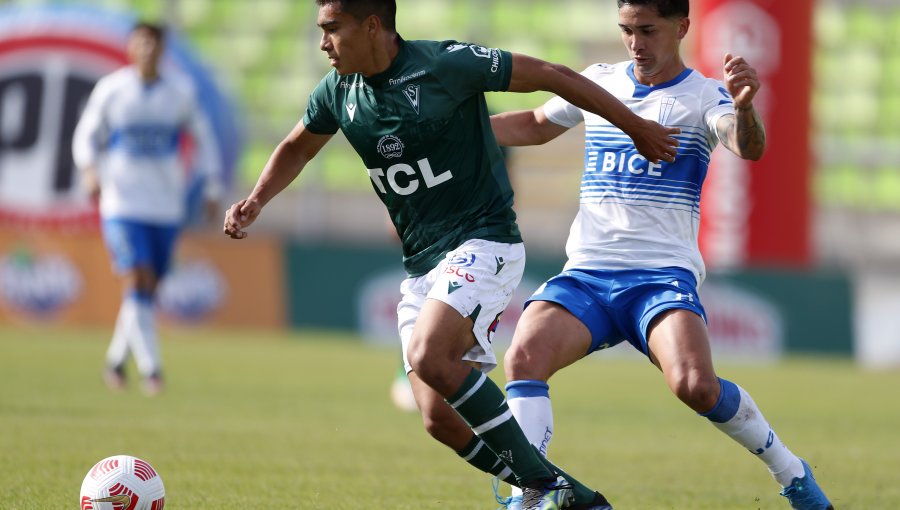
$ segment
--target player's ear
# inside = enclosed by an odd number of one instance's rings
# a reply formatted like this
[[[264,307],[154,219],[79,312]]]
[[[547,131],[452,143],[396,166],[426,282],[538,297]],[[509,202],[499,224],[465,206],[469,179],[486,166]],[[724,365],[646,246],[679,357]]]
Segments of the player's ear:
[[[363,25],[368,35],[372,36],[376,35],[381,27],[381,21],[379,17],[373,14],[368,16],[364,22]]]
[[[679,25],[677,34],[679,39],[683,39],[687,35],[690,25],[690,20],[687,16],[679,20]]]

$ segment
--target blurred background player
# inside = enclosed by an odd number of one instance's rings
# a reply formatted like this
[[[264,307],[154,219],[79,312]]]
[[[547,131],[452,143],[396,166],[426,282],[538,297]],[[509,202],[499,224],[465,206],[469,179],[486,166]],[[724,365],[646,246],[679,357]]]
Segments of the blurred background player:
[[[680,55],[680,43],[690,28],[688,0],[618,0],[618,24],[631,61],[590,66],[582,74],[611,91],[638,115],[682,130],[676,161],[657,164],[642,159],[622,132],[603,119],[557,97],[537,109],[497,115],[491,121],[500,145],[531,145],[545,143],[580,123],[585,122],[585,169],[581,185],[580,207],[566,243],[568,260],[562,273],[547,282],[529,299],[505,358],[509,406],[534,445],[545,451],[554,431],[548,379],[557,371],[593,352],[627,340],[661,370],[670,389],[679,399],[764,462],[794,509],[821,510],[833,508],[813,477],[810,466],[784,446],[745,389],[717,376],[713,367],[705,315],[697,290],[706,275],[698,244],[700,194],[711,152],[718,142],[743,159],[757,160],[763,156],[766,140],[763,124],[752,103],[760,85],[755,70],[741,57],[724,55],[724,84],[686,67]],[[514,498],[509,506],[519,508]]]
[[[310,97],[305,116],[276,148],[250,195],[229,208],[224,221],[224,234],[241,240],[264,206],[291,183],[339,129],[366,164],[375,191],[385,204],[402,241],[405,268],[409,276],[401,285],[402,300],[397,313],[406,367],[428,432],[477,468],[524,487],[525,508],[540,509],[606,507],[605,498],[570,479],[557,479],[558,472],[536,453],[510,413],[501,390],[478,367],[488,370],[497,364],[490,343],[491,324],[505,308],[524,271],[524,249],[512,209],[513,195],[499,149],[491,133],[484,92],[549,90],[609,118],[629,133],[651,161],[674,159],[676,141],[669,135],[675,131],[637,117],[609,94],[568,68],[494,49],[451,41],[404,41],[395,30],[396,3],[392,0],[319,0],[318,26],[323,30],[319,48],[327,54],[334,70],[323,78]]]
[[[133,353],[146,394],[155,395],[163,389],[162,364],[157,335],[155,300],[158,284],[168,270],[180,229],[187,219],[187,171],[182,150],[187,136],[194,143],[198,168],[206,174],[204,191],[207,215],[211,217],[219,211],[220,185],[218,159],[211,142],[211,132],[202,117],[191,85],[170,73],[160,74],[160,61],[164,51],[164,28],[158,25],[142,22],[134,27],[128,38],[126,50],[131,64],[101,79],[92,92],[74,134],[73,155],[84,185],[92,198],[99,201],[102,232],[115,269],[123,281],[124,290],[112,340],[106,355],[105,381],[112,389],[121,389],[125,382],[125,362]]]

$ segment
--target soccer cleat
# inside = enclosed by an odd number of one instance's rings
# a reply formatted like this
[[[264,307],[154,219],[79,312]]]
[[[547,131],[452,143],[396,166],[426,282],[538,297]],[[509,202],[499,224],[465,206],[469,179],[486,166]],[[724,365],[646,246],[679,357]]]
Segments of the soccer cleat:
[[[142,387],[144,394],[151,397],[160,395],[164,388],[164,384],[162,378],[159,374],[153,374],[144,379]]]
[[[124,390],[126,382],[124,370],[120,365],[116,367],[107,367],[104,371],[103,378],[104,382],[109,389],[113,391],[119,392]]]
[[[516,495],[503,498],[499,497],[498,496],[497,501],[501,506],[496,510],[522,510],[522,503],[523,499],[522,495]]]
[[[789,486],[786,487],[779,493],[789,500],[791,508],[801,510],[834,510],[834,508],[825,495],[814,478],[811,468],[805,460],[801,459],[805,475],[802,477],[794,478]]]
[[[497,510],[522,510],[522,494],[519,495],[504,497],[499,494],[501,481],[496,476],[492,478],[491,483],[496,502],[501,505]]]
[[[612,506],[604,496],[600,492],[595,492],[594,498],[590,503],[582,504],[574,504],[565,508],[572,510],[613,510]]]
[[[563,477],[558,477],[555,481],[549,480],[534,487],[523,488],[522,503],[522,510],[557,510],[563,508],[567,508],[574,498],[572,487]]]

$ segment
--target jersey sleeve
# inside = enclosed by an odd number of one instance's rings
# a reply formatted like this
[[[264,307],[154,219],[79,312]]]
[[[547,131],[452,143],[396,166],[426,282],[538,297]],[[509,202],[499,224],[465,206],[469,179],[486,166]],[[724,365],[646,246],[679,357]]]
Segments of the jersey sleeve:
[[[543,105],[544,112],[548,120],[556,124],[567,128],[571,128],[584,121],[583,111],[579,108],[571,104],[558,96],[554,96]],[[604,64],[596,64],[589,67],[579,73],[594,82],[598,84],[598,71],[604,71],[609,68]]]
[[[554,96],[543,105],[544,112],[548,120],[556,124],[567,128],[571,128],[583,122],[583,113],[580,109],[558,96]]]
[[[223,193],[222,174],[222,161],[216,146],[214,131],[210,122],[198,100],[197,92],[187,83],[184,90],[187,100],[187,117],[186,128],[196,144],[197,166],[203,178],[204,198],[210,201],[216,201],[221,199]]]
[[[310,95],[307,106],[306,112],[303,118],[303,122],[305,129],[315,134],[324,135],[331,135],[336,133],[339,128],[339,124],[333,113],[332,105],[334,104],[333,87],[330,86],[329,75],[322,79]]]
[[[704,118],[708,131],[713,134],[718,138],[718,133],[716,127],[717,122],[723,115],[734,114],[733,98],[727,90],[722,82],[710,79],[708,85],[703,93],[702,104]]]
[[[95,165],[108,135],[104,116],[105,107],[112,92],[109,77],[99,80],[91,93],[74,131],[72,144],[73,158],[77,168],[84,169]]]
[[[512,70],[512,53],[495,48],[488,48],[480,45],[450,41],[445,41],[438,46],[436,59],[437,71],[443,82],[451,92],[461,97],[467,97],[477,93],[481,93],[489,91],[506,91],[509,87]]]

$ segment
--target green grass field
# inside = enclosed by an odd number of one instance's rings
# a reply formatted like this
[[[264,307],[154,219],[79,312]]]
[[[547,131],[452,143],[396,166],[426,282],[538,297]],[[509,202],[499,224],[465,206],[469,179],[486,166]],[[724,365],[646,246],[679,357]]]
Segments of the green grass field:
[[[100,370],[109,332],[0,328],[0,508],[11,510],[76,508],[80,484],[88,469],[100,458],[123,452],[149,460],[162,475],[167,489],[167,509],[495,509],[488,476],[475,471],[425,434],[417,415],[395,410],[387,396],[398,358],[395,350],[362,345],[350,337],[321,333],[287,334],[200,330],[165,330],[163,348],[169,388],[160,398],[146,398],[133,386],[120,395],[109,392],[100,381]],[[552,385],[557,430],[550,457],[584,481],[604,491],[618,509],[776,509],[788,507],[761,463],[674,399],[647,362],[597,355],[556,376]],[[720,365],[719,374],[740,383],[752,394],[785,442],[809,461],[838,509],[900,509],[900,406],[895,392],[900,386],[900,372],[865,373],[845,360],[791,360],[772,366]]]

